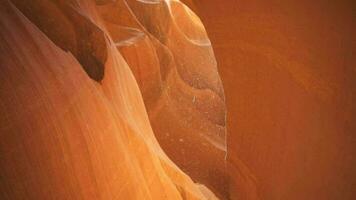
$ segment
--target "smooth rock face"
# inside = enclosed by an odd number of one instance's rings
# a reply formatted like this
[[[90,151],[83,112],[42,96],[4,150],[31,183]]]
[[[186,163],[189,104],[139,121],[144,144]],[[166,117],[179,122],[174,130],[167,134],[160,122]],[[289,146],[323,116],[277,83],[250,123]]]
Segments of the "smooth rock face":
[[[144,199],[161,200],[188,199],[216,199],[227,195],[225,184],[225,115],[224,96],[211,46],[201,22],[190,10],[178,1],[93,1],[83,0],[47,1],[35,0],[31,2],[12,0],[0,1],[0,64],[1,68],[0,103],[0,199],[104,199]]]
[[[139,85],[153,130],[162,148],[175,163],[195,181],[205,184],[221,197],[227,194],[227,178],[225,174],[225,157],[226,153],[225,134],[225,108],[224,95],[221,82],[217,72],[216,62],[209,39],[199,18],[187,7],[179,1],[159,1],[155,2],[131,1],[117,1],[99,6],[100,12],[117,47],[130,67]]]
[[[355,13],[356,7],[354,1],[323,1],[289,0],[285,1],[233,0],[224,1],[218,0],[186,0],[185,2],[192,7],[201,18],[206,28],[214,48],[225,91],[227,106],[228,154],[229,172],[231,177],[230,190],[230,199],[286,199],[291,200],[338,199],[347,200],[356,199],[355,181],[356,177],[355,149],[356,117],[356,64],[354,54],[356,47]]]
[[[303,199],[307,200],[322,199],[356,199],[355,181],[356,83],[356,64],[353,55],[355,48],[354,2],[345,0],[332,2],[297,0],[280,1],[238,0],[182,0],[188,7],[178,0],[57,0],[45,1],[1,0],[0,8],[0,200],[21,199],[39,200],[62,199],[104,200],[117,199],[187,200],[248,199]],[[224,82],[227,106],[217,66]],[[199,16],[206,26],[206,31]],[[217,57],[216,63],[213,48]]]

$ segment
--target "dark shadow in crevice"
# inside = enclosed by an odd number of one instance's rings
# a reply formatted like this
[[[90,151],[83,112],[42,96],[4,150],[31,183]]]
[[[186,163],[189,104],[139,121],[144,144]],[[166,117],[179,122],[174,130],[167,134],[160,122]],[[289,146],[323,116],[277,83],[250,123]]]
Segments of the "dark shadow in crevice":
[[[53,42],[59,47],[65,51],[71,52],[76,58],[91,79],[100,82],[104,76],[104,67],[107,57],[107,51],[106,47],[105,36],[102,30],[94,24],[85,16],[77,11],[70,1],[54,0],[33,0],[29,2],[25,0],[11,0],[16,7],[34,24]]]

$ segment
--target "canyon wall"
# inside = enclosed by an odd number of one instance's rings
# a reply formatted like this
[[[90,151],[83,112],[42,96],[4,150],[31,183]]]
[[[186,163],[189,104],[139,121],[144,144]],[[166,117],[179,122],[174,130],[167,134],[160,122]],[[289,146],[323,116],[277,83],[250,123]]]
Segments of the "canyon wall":
[[[30,2],[18,0],[0,1],[0,62],[1,66],[0,103],[0,157],[0,199],[7,199],[140,199],[193,199],[218,199],[212,191],[222,197],[225,169],[225,111],[224,96],[211,46],[204,29],[198,18],[181,2],[145,1],[95,1],[81,0],[49,1],[35,0]],[[171,161],[161,146],[178,165]]]
[[[154,200],[281,199],[326,199],[355,199],[355,179],[356,86],[355,37],[355,4],[346,0],[331,2],[321,0],[313,1],[206,0],[62,0],[44,1],[2,0],[0,7],[0,199],[103,199],[150,199]]]
[[[235,0],[222,1],[218,0],[186,0],[185,2],[201,17],[212,43],[226,94],[227,112],[227,145],[229,169],[231,176],[230,192],[233,199],[311,199],[356,199],[355,186],[356,174],[355,166],[356,100],[355,23],[355,3],[351,1],[299,1],[289,0],[285,1]]]

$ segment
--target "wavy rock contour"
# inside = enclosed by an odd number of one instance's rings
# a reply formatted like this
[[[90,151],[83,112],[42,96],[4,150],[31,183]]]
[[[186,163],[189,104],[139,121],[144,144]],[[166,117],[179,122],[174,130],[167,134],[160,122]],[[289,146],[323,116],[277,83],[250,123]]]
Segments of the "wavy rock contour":
[[[7,199],[196,199],[218,199],[212,191],[223,198],[226,194],[223,187],[225,170],[225,120],[224,97],[211,46],[201,22],[188,8],[178,1],[103,1],[69,0],[47,1],[35,0],[30,3],[19,0],[0,1],[0,62],[1,66],[0,105],[0,136],[0,199]]]

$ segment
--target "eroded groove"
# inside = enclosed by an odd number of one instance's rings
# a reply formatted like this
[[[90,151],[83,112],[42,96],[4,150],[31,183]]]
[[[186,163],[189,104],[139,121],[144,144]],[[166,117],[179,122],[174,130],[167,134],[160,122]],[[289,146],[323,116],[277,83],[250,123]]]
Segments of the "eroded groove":
[[[100,82],[104,76],[104,65],[107,58],[107,53],[104,33],[85,16],[75,10],[69,2],[65,1],[50,1],[34,0],[30,3],[22,0],[11,0],[19,10],[49,38],[53,42],[59,47],[65,51],[71,52],[76,58],[91,79]]]

